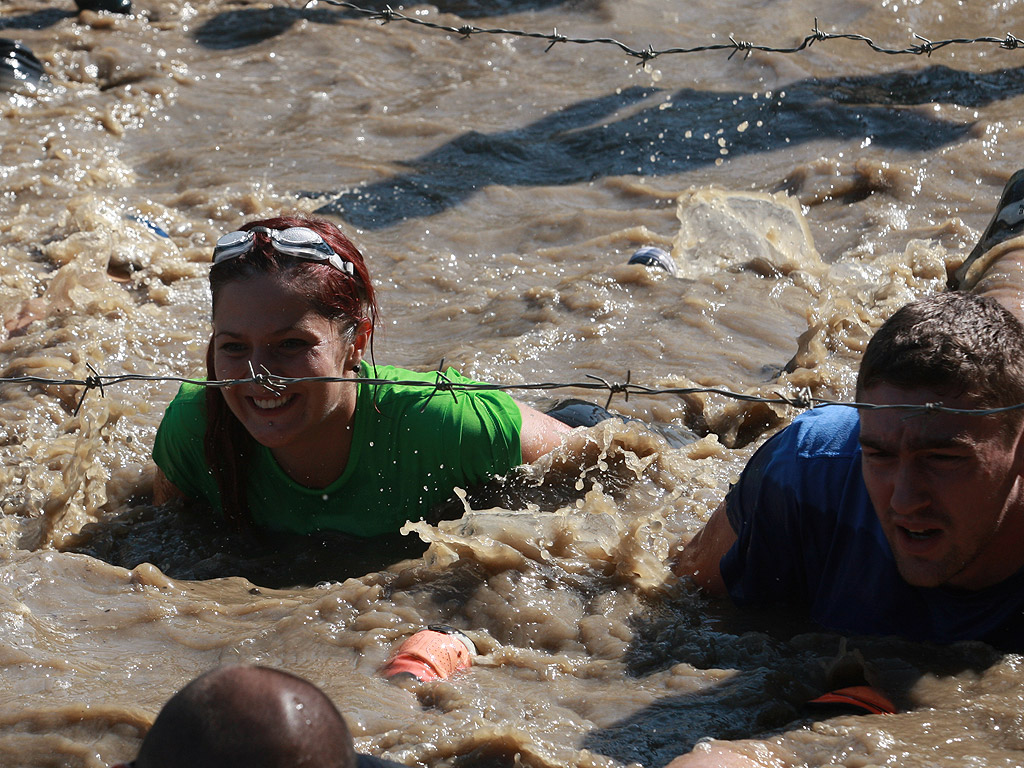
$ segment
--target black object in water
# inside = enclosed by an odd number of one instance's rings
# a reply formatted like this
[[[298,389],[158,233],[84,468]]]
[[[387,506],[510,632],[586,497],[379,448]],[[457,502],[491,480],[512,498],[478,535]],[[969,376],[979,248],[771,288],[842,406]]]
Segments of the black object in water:
[[[45,71],[42,64],[32,52],[19,41],[6,38],[0,38],[0,88],[9,88],[27,85],[34,87],[38,86],[45,77]]]
[[[623,422],[642,422],[648,429],[663,436],[672,448],[681,448],[699,440],[698,436],[686,428],[678,425],[655,422],[645,422],[613,413],[600,405],[579,399],[566,399],[556,405],[546,414],[571,427],[592,427],[608,419],[618,419]]]
[[[132,9],[131,0],[76,0],[76,4],[79,10],[102,11],[106,11],[114,13],[130,14]]]

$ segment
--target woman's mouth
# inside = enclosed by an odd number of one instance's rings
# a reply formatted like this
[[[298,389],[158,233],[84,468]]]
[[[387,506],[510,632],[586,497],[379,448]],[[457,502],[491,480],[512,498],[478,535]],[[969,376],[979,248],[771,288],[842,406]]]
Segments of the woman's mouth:
[[[294,398],[294,394],[289,394],[282,397],[269,398],[265,399],[257,398],[249,398],[256,408],[260,410],[272,410],[280,408],[286,405]]]

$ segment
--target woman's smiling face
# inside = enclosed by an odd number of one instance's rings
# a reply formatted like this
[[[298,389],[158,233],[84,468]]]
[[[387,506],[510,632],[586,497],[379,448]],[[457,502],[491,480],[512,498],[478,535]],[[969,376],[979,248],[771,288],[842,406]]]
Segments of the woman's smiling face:
[[[367,329],[347,330],[344,326],[315,312],[307,298],[282,273],[260,274],[226,284],[219,292],[213,314],[214,369],[218,379],[243,379],[262,371],[288,378],[325,377],[355,377],[369,333]],[[342,436],[348,434],[355,413],[357,386],[346,382],[291,382],[276,394],[255,383],[222,388],[226,404],[255,440],[270,449],[283,465],[307,458],[316,463],[337,451]]]

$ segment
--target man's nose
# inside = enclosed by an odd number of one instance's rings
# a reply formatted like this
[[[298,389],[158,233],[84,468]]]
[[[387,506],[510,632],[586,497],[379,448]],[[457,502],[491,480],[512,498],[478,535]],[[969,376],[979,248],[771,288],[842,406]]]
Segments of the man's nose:
[[[894,474],[890,505],[894,512],[903,515],[911,514],[927,506],[929,502],[929,490],[927,481],[911,462],[900,462]]]

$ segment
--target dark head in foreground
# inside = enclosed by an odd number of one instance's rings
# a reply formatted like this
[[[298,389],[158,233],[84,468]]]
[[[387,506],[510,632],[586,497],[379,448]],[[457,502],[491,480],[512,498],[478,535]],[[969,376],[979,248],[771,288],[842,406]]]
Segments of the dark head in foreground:
[[[144,740],[133,768],[334,768],[353,768],[357,765],[352,738],[344,720],[330,699],[314,685],[289,673],[263,667],[232,665],[210,671],[185,686],[166,703]]]

